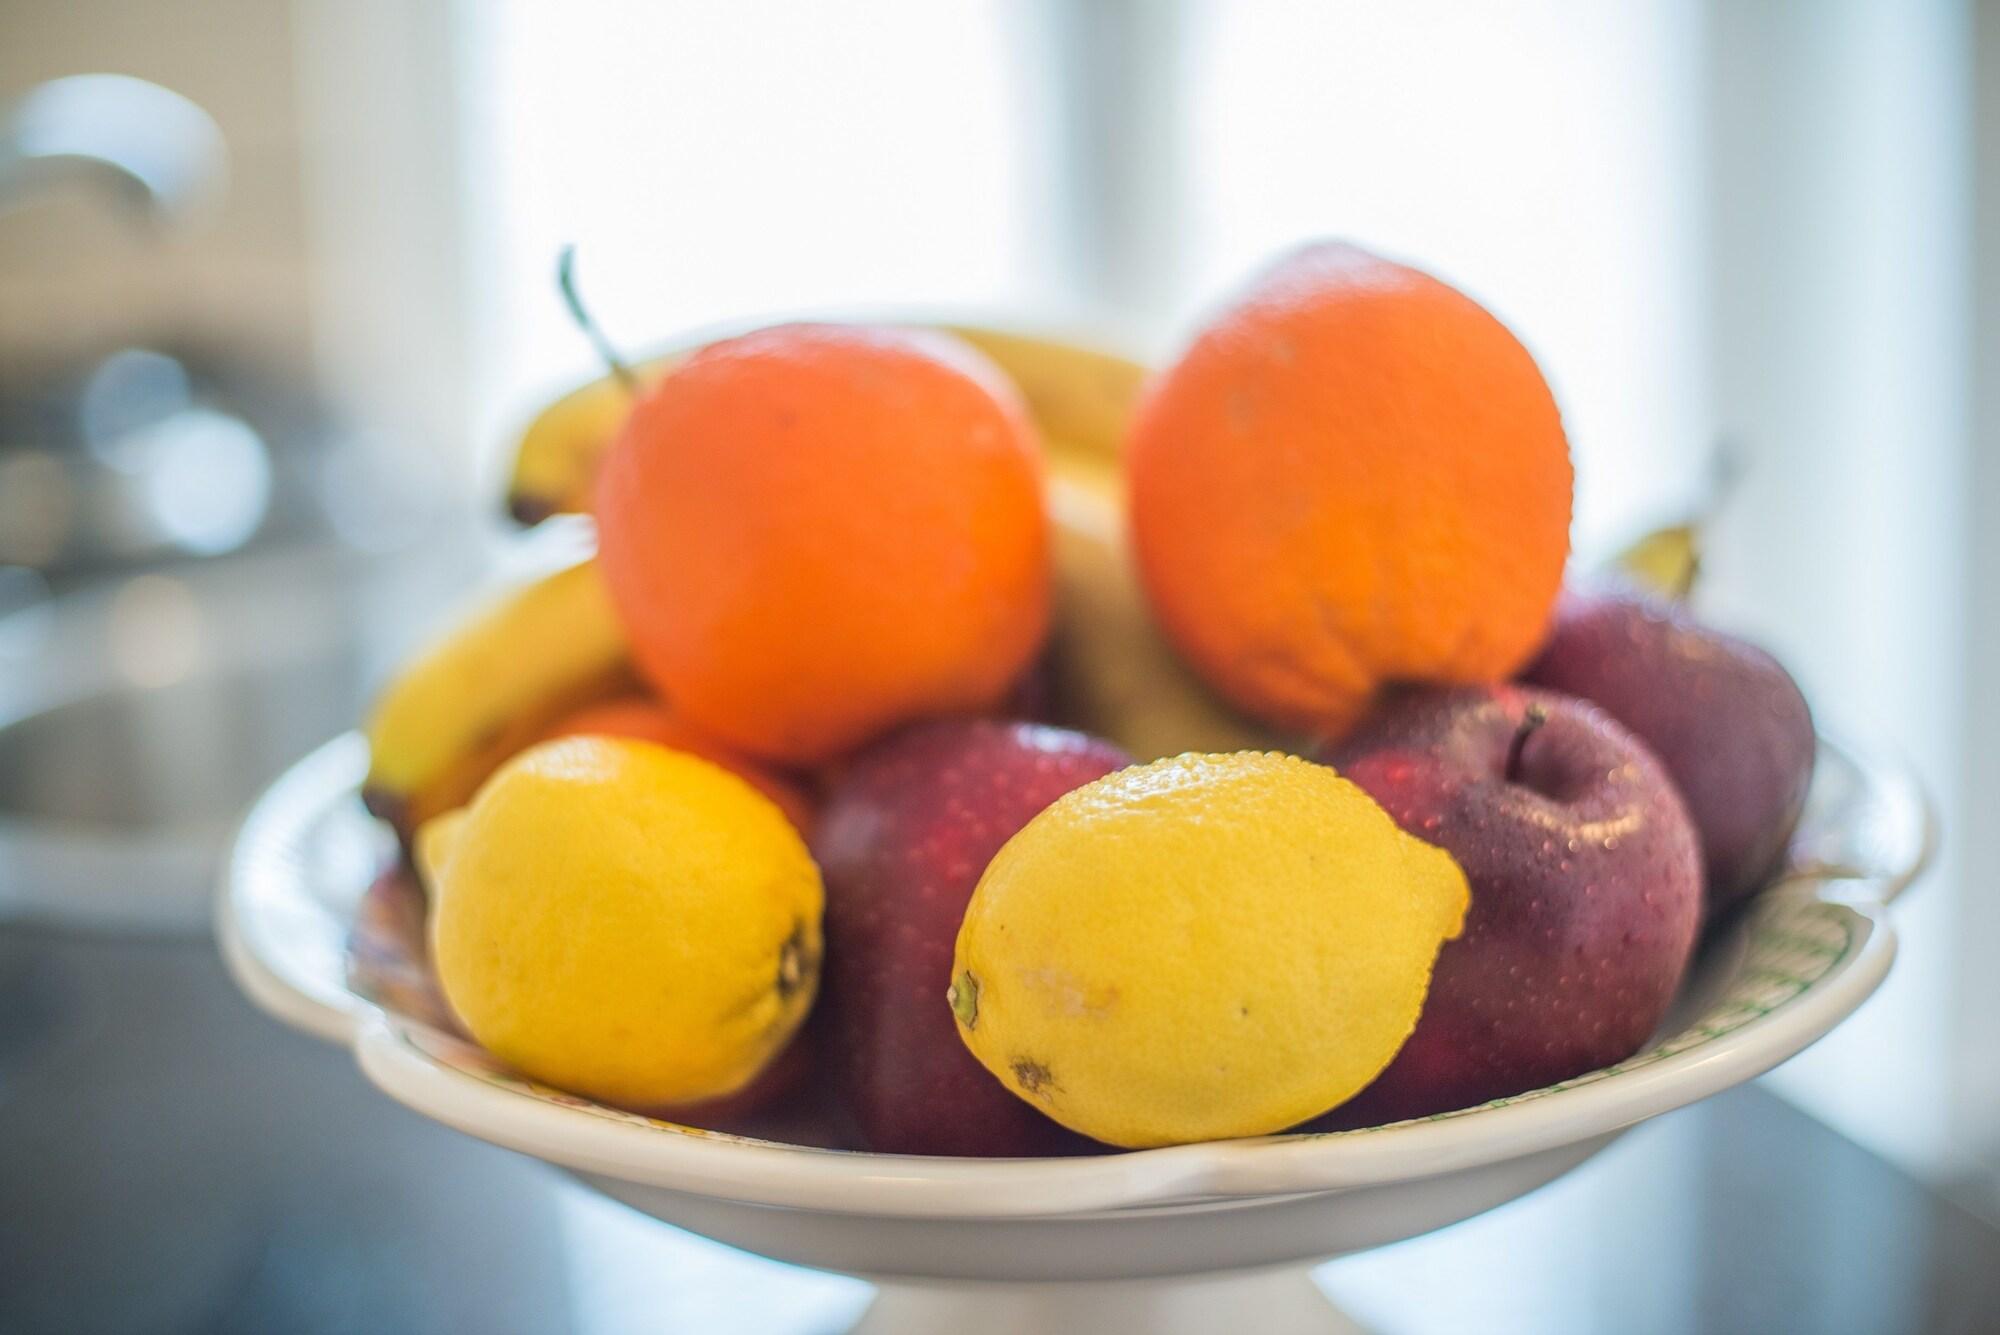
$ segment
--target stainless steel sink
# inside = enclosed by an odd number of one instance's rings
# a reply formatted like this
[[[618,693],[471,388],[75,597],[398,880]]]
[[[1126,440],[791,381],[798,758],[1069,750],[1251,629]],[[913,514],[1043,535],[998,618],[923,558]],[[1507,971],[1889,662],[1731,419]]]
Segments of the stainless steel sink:
[[[427,555],[371,559],[325,548],[202,562],[128,577],[0,619],[0,922],[25,920],[60,926],[173,933],[206,931],[208,894],[221,845],[243,807],[270,778],[322,739],[352,725],[370,687],[449,590],[462,584],[472,563]]]

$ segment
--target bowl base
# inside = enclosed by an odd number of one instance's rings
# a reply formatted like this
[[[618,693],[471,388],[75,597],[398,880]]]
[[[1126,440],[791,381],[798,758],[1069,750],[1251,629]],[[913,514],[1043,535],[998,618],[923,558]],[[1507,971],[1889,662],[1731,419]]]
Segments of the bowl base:
[[[1037,1283],[918,1283],[878,1280],[879,1292],[851,1335],[1013,1335],[1023,1331],[1090,1332],[1094,1335],[1207,1335],[1220,1330],[1253,1330],[1262,1335],[1361,1335],[1364,1328],[1335,1308],[1312,1279],[1308,1267],[1295,1267],[1246,1273],[1144,1281]]]

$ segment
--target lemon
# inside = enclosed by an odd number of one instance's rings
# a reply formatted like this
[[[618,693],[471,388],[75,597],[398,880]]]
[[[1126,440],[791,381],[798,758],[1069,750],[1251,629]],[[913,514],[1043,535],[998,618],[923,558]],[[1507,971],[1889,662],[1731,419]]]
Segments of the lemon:
[[[1066,794],[1022,828],[993,858],[972,896],[957,942],[949,1001],[973,1056],[1016,1093],[1067,1127],[1112,1145],[1139,1147],[1270,1133],[1295,1125],[1352,1097],[1386,1066],[1414,1028],[1439,948],[1458,933],[1470,898],[1465,876],[1450,855],[1404,833],[1368,795],[1327,768],[1292,756],[1247,752],[1228,755],[1185,755],[1117,772]]]
[[[702,759],[646,742],[591,736],[563,738],[528,749],[497,770],[466,808],[427,825],[417,845],[433,891],[432,946],[437,975],[449,1002],[479,1044],[524,1073],[550,1085],[615,1104],[640,1108],[692,1103],[733,1093],[750,1081],[787,1042],[813,1003],[821,952],[822,881],[797,832],[776,806],[742,779]]]

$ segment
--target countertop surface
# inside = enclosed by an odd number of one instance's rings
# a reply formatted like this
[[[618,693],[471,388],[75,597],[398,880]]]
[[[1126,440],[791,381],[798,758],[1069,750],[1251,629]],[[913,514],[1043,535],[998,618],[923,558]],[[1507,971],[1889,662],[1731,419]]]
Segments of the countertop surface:
[[[528,1332],[804,1335],[843,1330],[868,1301],[866,1284],[768,1263],[638,1217],[539,1165],[424,1122],[368,1088],[345,1054],[278,1028],[238,998],[205,940],[143,941],[0,929],[0,1332]],[[1427,1332],[1980,1332],[2000,1330],[2000,1232],[1754,1085],[1637,1129],[1582,1169],[1530,1197],[1435,1235],[1323,1266],[1317,1279],[1351,1316],[1385,1335]]]

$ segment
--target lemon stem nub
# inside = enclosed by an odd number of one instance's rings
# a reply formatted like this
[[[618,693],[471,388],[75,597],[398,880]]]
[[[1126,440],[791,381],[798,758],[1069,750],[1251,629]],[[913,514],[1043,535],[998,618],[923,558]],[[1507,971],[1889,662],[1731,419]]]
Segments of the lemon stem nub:
[[[979,987],[976,978],[967,970],[947,990],[947,1000],[959,1022],[968,1030],[976,1027]]]
[[[777,990],[781,998],[789,998],[798,988],[804,979],[806,970],[805,949],[801,927],[795,929],[782,947],[779,958],[777,978]]]

